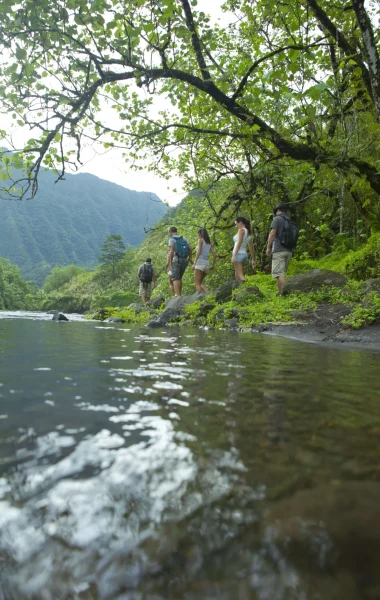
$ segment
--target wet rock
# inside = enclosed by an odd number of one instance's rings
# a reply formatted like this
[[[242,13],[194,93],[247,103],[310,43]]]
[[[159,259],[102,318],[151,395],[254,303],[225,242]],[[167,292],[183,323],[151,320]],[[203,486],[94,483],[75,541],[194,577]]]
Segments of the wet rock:
[[[224,326],[226,327],[233,328],[238,326],[239,320],[239,319],[235,317],[235,318],[228,319],[224,322]]]
[[[212,292],[215,296],[217,303],[223,303],[228,301],[232,299],[232,294],[233,290],[240,286],[244,282],[232,280],[221,285],[218,289]]]
[[[165,323],[161,322],[159,319],[155,319],[150,321],[149,321],[146,326],[150,328],[160,328],[165,327]]]
[[[106,318],[105,322],[112,323],[123,323],[127,322],[123,319],[118,317],[111,317],[107,319]]]
[[[170,321],[174,321],[178,320],[185,314],[181,309],[181,308],[172,307],[168,307],[159,315],[158,320],[164,324],[166,324]]]
[[[377,572],[380,559],[380,483],[371,481],[353,481],[347,482],[335,483],[297,492],[290,498],[277,502],[270,513],[264,520],[263,536],[279,547],[286,547],[288,556],[304,560],[308,556],[315,568],[328,567],[351,569],[355,574]]]
[[[55,321],[69,321],[69,320],[63,313],[57,312],[53,315],[53,316],[52,320]]]
[[[244,304],[248,303],[253,302],[264,297],[264,296],[260,290],[257,286],[244,286],[238,290],[234,295],[234,301],[238,304]]]
[[[323,286],[343,287],[347,282],[347,278],[341,274],[333,271],[322,269],[315,269],[306,273],[297,275],[289,279],[286,284],[285,289],[286,293],[297,292],[307,292],[318,291]]]
[[[201,300],[204,300],[206,296],[206,292],[197,292],[191,295],[183,296],[173,297],[167,300],[165,305],[167,309],[177,309],[177,310],[181,309],[186,305],[190,305]]]
[[[147,304],[147,306],[157,309],[163,304],[165,300],[163,296],[158,296],[158,297],[148,301]]]
[[[373,279],[368,279],[365,283],[365,293],[375,292],[380,294],[380,278],[371,278]]]

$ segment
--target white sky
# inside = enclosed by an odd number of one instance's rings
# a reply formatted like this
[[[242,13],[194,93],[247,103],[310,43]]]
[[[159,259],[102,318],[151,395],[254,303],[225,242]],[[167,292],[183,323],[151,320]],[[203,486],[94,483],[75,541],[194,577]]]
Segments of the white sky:
[[[97,150],[89,148],[85,154],[86,158],[85,164],[80,168],[79,173],[88,173],[93,174],[101,178],[118,184],[131,190],[153,192],[157,194],[161,199],[173,206],[180,202],[186,195],[183,185],[183,179],[175,175],[170,180],[166,180],[150,171],[136,171],[130,168],[122,157],[122,150],[116,149],[104,150],[99,146]],[[30,132],[25,128],[21,128],[13,123],[9,125],[9,117],[0,115],[0,127],[11,133],[13,142],[16,147],[21,147],[30,136]],[[197,9],[211,14],[212,21],[216,21],[222,15],[221,6],[224,0],[198,0]],[[9,147],[9,143],[3,140],[1,145]],[[3,61],[7,59],[3,56]]]

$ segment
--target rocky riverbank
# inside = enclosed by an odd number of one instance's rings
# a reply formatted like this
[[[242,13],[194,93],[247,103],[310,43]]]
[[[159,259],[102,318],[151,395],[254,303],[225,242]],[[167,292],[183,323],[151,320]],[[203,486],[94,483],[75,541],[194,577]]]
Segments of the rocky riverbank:
[[[175,325],[186,325],[207,328],[227,328],[240,331],[250,331],[282,336],[316,343],[351,344],[380,349],[380,279],[372,279],[365,282],[349,281],[343,274],[328,270],[315,269],[306,273],[296,275],[287,281],[285,297],[276,297],[275,283],[270,277],[261,275],[250,277],[245,283],[229,281],[213,291],[172,298],[165,301],[163,297],[157,297],[146,305],[132,304],[126,309],[104,309],[94,316],[102,320],[107,319],[144,324],[151,328],[159,328]]]

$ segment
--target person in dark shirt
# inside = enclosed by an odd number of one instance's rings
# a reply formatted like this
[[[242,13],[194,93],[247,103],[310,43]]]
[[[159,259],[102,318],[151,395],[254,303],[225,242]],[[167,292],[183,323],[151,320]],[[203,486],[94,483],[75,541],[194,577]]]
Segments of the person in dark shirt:
[[[271,230],[268,237],[266,256],[272,256],[272,277],[277,279],[278,293],[277,295],[281,296],[284,295],[285,277],[292,255],[292,251],[282,245],[280,241],[282,237],[283,230],[285,226],[285,220],[283,216],[289,218],[288,211],[288,207],[285,203],[281,203],[274,208],[274,217],[271,224]]]

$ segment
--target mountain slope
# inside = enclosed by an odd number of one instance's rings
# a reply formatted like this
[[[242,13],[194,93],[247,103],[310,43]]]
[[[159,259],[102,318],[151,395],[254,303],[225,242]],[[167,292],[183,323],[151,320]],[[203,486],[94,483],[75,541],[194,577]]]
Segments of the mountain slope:
[[[43,172],[39,180],[39,190],[35,199],[23,202],[0,200],[1,215],[0,224],[0,256],[8,259],[19,267],[24,278],[33,280],[40,285],[49,271],[55,266],[74,264],[87,267],[96,266],[100,248],[109,233],[121,234],[126,245],[137,246],[145,239],[144,229],[152,226],[166,213],[167,208],[154,193],[132,191],[89,174],[67,175],[65,181],[55,184],[55,175],[51,172]]]

